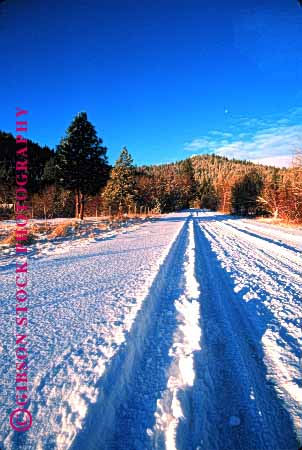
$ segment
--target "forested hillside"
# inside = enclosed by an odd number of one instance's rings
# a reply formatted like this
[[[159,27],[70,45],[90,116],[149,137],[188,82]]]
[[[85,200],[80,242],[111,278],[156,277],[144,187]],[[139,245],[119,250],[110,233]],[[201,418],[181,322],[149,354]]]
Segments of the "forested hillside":
[[[80,113],[75,117],[55,151],[28,140],[30,209],[32,217],[43,217],[47,218],[65,216],[83,217],[84,213],[88,215],[135,213],[141,211],[171,212],[190,207],[200,207],[243,215],[272,215],[288,221],[302,222],[302,156],[297,153],[292,168],[287,169],[275,168],[245,161],[233,160],[212,154],[195,156],[175,163],[137,167],[127,149],[123,148],[120,157],[113,168],[107,164],[107,148],[102,145],[102,139],[98,138],[94,127],[88,120],[86,113]],[[15,138],[10,133],[0,132],[0,212],[2,217],[12,217],[15,187],[14,181],[15,151]]]
[[[301,159],[298,154],[291,169],[283,169],[260,165],[245,161],[231,160],[227,158],[214,155],[199,155],[183,161],[167,165],[144,167],[139,170],[138,182],[142,198],[147,203],[151,203],[152,207],[159,206],[162,211],[171,211],[186,208],[188,205],[244,215],[256,214],[271,215],[287,220],[302,221],[302,168]]]

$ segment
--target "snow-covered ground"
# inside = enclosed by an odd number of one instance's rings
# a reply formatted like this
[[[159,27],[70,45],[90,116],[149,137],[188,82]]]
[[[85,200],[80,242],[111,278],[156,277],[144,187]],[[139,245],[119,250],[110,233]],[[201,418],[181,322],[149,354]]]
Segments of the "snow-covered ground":
[[[7,251],[0,267],[1,293],[1,361],[0,448],[4,450],[239,450],[297,450],[302,441],[302,375],[301,371],[302,341],[302,267],[301,263],[302,233],[249,220],[242,220],[219,214],[194,210],[165,216],[121,230],[83,239],[39,244],[30,257],[30,365],[32,428],[24,434],[10,431],[9,415],[14,399],[14,310],[15,276],[12,255]]]

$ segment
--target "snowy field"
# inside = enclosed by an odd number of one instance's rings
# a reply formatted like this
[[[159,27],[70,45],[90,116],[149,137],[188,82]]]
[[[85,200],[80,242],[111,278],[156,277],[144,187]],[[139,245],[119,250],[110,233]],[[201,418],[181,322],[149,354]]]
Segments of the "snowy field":
[[[298,450],[302,443],[302,266],[301,262],[302,232],[209,212],[193,211],[170,214],[114,232],[76,240],[40,244],[30,258],[30,373],[32,428],[25,433],[12,433],[9,424],[9,413],[14,407],[14,316],[15,271],[13,255],[8,251],[0,258],[1,302],[1,359],[0,450]]]

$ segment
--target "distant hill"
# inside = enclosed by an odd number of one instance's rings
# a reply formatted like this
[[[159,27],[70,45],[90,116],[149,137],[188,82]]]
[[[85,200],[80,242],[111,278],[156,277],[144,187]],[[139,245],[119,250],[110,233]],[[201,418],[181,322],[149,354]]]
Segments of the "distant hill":
[[[165,212],[187,207],[188,205],[220,210],[227,213],[233,213],[246,215],[253,214],[271,214],[292,220],[302,220],[302,168],[298,166],[289,169],[272,167],[243,160],[229,159],[225,157],[213,155],[197,155],[182,161],[160,165],[144,166],[138,169],[140,183],[146,196],[153,192],[153,197]]]

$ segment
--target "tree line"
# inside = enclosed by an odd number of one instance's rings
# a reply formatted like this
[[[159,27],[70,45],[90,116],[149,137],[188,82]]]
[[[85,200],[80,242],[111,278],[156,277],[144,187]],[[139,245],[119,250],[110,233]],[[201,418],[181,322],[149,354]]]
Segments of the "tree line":
[[[206,208],[239,215],[269,215],[289,221],[302,222],[302,157],[298,152],[292,167],[288,169],[261,165],[214,155],[200,155],[169,164],[136,167],[127,148],[123,148],[118,159],[113,167],[108,164],[107,150],[86,113],[82,112],[74,118],[55,150],[40,145],[29,140],[28,144],[30,204],[33,218],[74,217],[83,219],[84,215],[95,215],[101,212],[112,215],[120,215],[131,212],[140,212],[142,208],[161,213],[175,211],[191,207]],[[0,216],[5,217],[13,217],[13,210],[15,186],[15,139],[11,133],[0,132]]]

